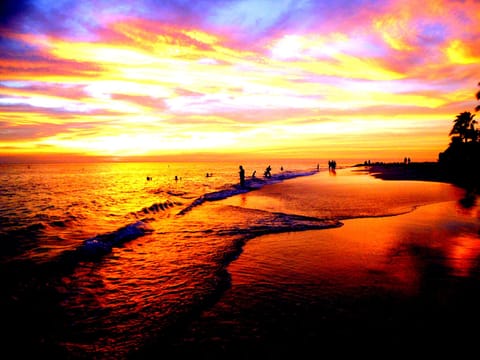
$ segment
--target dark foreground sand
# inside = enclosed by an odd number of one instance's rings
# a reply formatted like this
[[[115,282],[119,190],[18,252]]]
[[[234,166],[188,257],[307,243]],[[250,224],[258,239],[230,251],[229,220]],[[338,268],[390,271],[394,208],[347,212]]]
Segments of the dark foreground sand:
[[[447,201],[423,206],[409,213],[397,216],[346,220],[341,228],[267,235],[248,241],[240,257],[229,265],[228,270],[232,278],[232,285],[218,302],[189,327],[180,337],[155,345],[148,349],[148,358],[156,358],[160,355],[231,359],[325,358],[354,357],[396,358],[437,357],[467,358],[467,354],[478,351],[480,318],[480,221],[478,205],[466,208],[458,201]]]

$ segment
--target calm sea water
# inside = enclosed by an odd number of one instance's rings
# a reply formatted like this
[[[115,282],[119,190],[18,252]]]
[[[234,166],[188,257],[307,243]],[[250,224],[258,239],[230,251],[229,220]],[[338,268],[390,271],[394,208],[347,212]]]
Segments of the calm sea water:
[[[0,227],[1,311],[8,334],[4,339],[6,346],[19,354],[28,351],[71,358],[126,358],[158,339],[175,336],[204,310],[215,304],[232,282],[226,266],[238,257],[245,242],[259,235],[340,227],[343,219],[403,214],[421,205],[457,200],[463,191],[448,184],[416,182],[385,182],[348,168],[338,169],[336,174],[329,173],[324,166],[317,173],[315,162],[272,164],[273,178],[264,180],[262,173],[267,164],[241,164],[246,168],[248,192],[238,186],[238,163],[123,163],[0,165]],[[248,177],[255,169],[256,179]]]

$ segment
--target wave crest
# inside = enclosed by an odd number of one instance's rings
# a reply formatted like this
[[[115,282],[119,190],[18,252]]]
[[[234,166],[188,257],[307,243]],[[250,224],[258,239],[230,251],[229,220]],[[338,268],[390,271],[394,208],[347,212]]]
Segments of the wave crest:
[[[273,184],[290,179],[303,176],[309,176],[318,172],[315,170],[311,170],[309,171],[288,171],[281,173],[272,175],[270,178],[252,178],[245,181],[245,186],[241,187],[240,185],[234,185],[222,190],[205,194],[195,199],[195,200],[176,214],[180,216],[206,201],[218,201],[232,196],[237,195],[259,189],[266,185]]]
[[[84,241],[82,245],[77,249],[83,258],[97,258],[111,252],[113,247],[118,246],[124,243],[145,235],[154,231],[152,227],[143,221],[139,221],[128,225],[110,233],[99,235]]]

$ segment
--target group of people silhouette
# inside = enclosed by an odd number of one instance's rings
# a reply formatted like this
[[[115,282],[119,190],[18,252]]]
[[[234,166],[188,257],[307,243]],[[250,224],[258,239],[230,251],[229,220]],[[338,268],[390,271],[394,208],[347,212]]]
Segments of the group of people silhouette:
[[[328,162],[328,166],[329,170],[334,171],[335,171],[336,167],[336,165],[337,165],[335,160],[329,160]]]
[[[239,170],[240,186],[243,187],[245,186],[245,170],[243,166],[241,165],[239,165]],[[271,172],[272,170],[271,166],[269,165],[268,165],[264,172],[264,177],[267,178],[271,178],[272,176]],[[254,170],[251,176],[253,180],[255,178],[256,174],[256,170]],[[283,165],[281,168],[281,171],[283,171]]]

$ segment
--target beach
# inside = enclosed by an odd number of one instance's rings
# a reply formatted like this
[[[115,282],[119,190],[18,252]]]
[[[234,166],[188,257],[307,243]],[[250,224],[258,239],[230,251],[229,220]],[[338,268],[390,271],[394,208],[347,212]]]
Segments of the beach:
[[[119,360],[197,359],[218,360],[316,359],[467,358],[478,356],[480,313],[480,0],[366,1],[299,0],[188,0],[91,1],[2,0],[0,30],[0,319],[0,359]]]
[[[466,208],[456,199],[446,199],[424,204],[406,212],[390,216],[372,216],[343,220],[343,226],[329,229],[289,232],[260,236],[248,241],[239,257],[227,267],[231,280],[231,286],[214,305],[193,322],[181,337],[154,344],[141,354],[156,355],[166,353],[213,358],[277,358],[281,357],[318,358],[331,354],[335,357],[345,355],[385,357],[420,355],[445,355],[448,351],[457,356],[470,352],[476,340],[476,329],[480,316],[480,265],[479,206]],[[251,193],[242,196],[241,204],[258,206],[264,194]],[[309,187],[311,179],[306,178],[281,185],[294,187],[298,194]],[[429,182],[410,182],[404,179],[391,181],[392,186],[430,186]],[[296,207],[280,201],[274,205],[265,205],[272,211]],[[271,198],[279,194],[270,188],[263,191]]]
[[[356,354],[380,354],[380,346],[390,346],[403,351],[421,351],[431,354],[458,347],[459,352],[469,349],[476,336],[475,329],[480,319],[478,304],[480,293],[478,286],[480,245],[476,238],[449,233],[438,221],[450,222],[456,210],[453,203],[429,206],[409,214],[391,218],[348,220],[342,228],[326,230],[263,236],[248,243],[239,259],[231,264],[228,269],[232,277],[232,288],[227,291],[223,298],[192,327],[192,334],[202,334],[209,340],[204,344],[200,343],[200,350],[217,354],[240,354],[246,358],[258,355],[279,356],[283,354],[307,354],[318,350],[339,353],[350,353],[354,347]],[[236,321],[249,322],[249,326],[241,325],[242,333],[236,331]],[[226,337],[230,336],[227,348],[221,347]],[[183,352],[185,344],[179,344],[179,349]],[[474,228],[479,226],[471,222],[470,226]]]
[[[238,164],[142,163],[122,164],[109,163],[20,166],[4,167],[1,216],[5,222],[0,234],[5,240],[0,259],[2,276],[1,313],[7,333],[1,340],[4,353],[21,357],[37,355],[53,358],[80,359],[149,359],[181,357],[214,358],[271,358],[288,357],[308,358],[312,354],[384,354],[385,345],[395,353],[410,352],[441,353],[446,348],[462,351],[471,347],[477,333],[471,331],[479,319],[479,216],[478,203],[464,203],[465,189],[440,181],[383,180],[368,173],[368,168],[340,166],[335,172],[299,164],[297,168],[272,164],[272,178],[246,178],[244,187],[238,185]],[[263,164],[244,164],[247,173]],[[212,177],[204,177],[211,168],[216,169]]]

